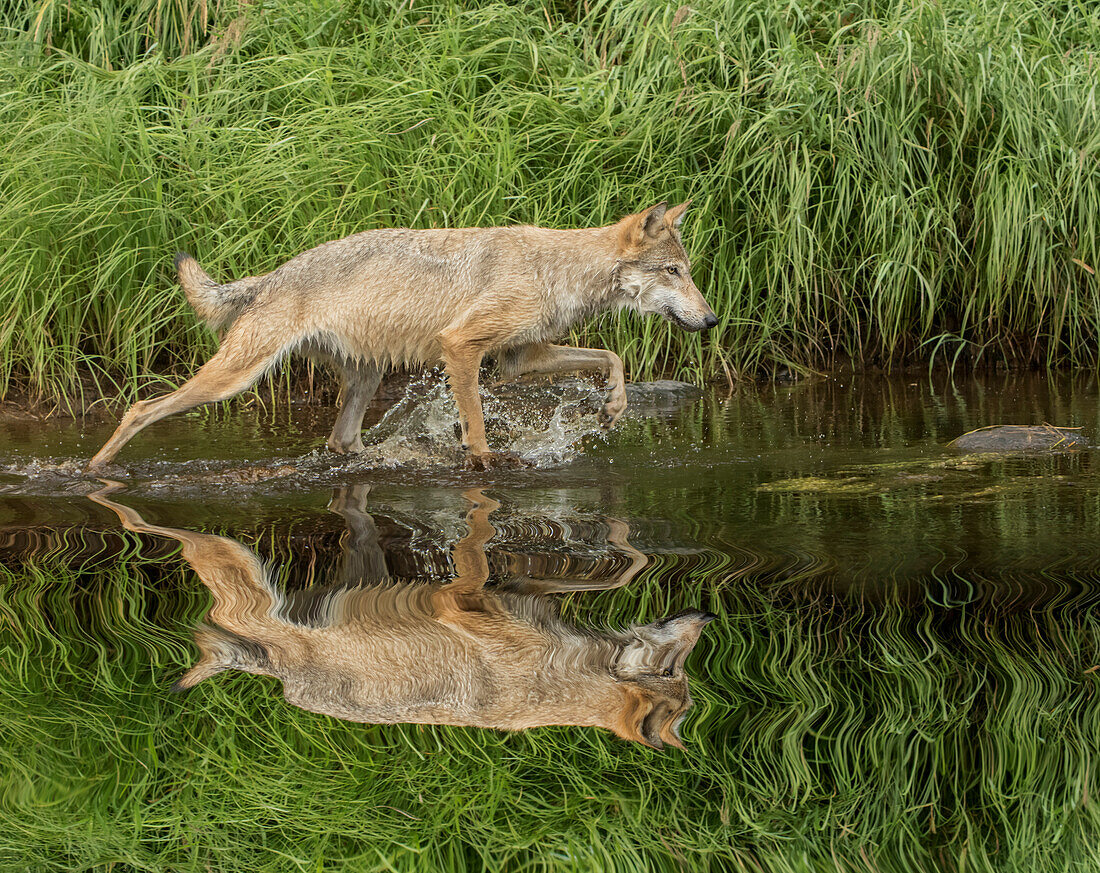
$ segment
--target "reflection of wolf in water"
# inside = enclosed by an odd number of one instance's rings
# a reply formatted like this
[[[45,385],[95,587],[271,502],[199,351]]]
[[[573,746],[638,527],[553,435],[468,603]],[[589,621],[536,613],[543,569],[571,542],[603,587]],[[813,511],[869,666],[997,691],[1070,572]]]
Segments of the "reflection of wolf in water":
[[[499,505],[475,490],[465,494],[474,504],[467,517],[469,533],[454,546],[455,579],[446,585],[385,581],[385,563],[371,517],[345,493],[337,494],[332,507],[346,518],[351,531],[340,584],[280,595],[255,552],[228,538],[147,524],[136,511],[107,499],[108,488],[91,498],[114,511],[129,530],[176,538],[183,544],[182,554],[215,596],[209,621],[195,632],[202,656],[176,685],[186,689],[223,670],[234,669],[280,678],[288,702],[308,710],[358,722],[452,724],[515,730],[553,724],[600,726],[655,748],[680,744],[678,728],[692,703],[683,664],[711,615],[694,610],[621,632],[588,630],[562,620],[549,592],[604,589],[627,584],[645,564],[645,557],[626,542],[626,525],[612,520],[610,540],[633,559],[628,569],[607,582],[518,579],[502,589],[485,589],[489,566],[484,547],[494,533],[488,514]]]

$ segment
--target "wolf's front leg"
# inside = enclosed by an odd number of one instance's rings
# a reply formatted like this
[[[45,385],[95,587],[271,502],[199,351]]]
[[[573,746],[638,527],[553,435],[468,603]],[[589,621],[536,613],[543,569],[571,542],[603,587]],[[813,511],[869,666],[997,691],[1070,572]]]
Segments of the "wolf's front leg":
[[[458,408],[463,448],[468,451],[471,457],[487,456],[489,452],[485,431],[483,414],[478,387],[478,373],[484,353],[482,349],[455,339],[443,338],[443,356],[447,378]]]
[[[496,304],[491,311],[469,311],[460,322],[453,324],[437,336],[449,383],[459,411],[463,448],[467,451],[466,468],[484,471],[494,467],[517,467],[530,466],[529,462],[510,452],[491,452],[487,443],[483,413],[478,387],[479,368],[488,349],[501,347],[513,329],[517,312],[514,307],[503,306],[504,318],[501,314],[502,308]]]
[[[510,351],[504,358],[502,369],[504,378],[508,380],[527,374],[547,374],[570,371],[593,370],[601,373],[607,381],[608,398],[600,414],[601,423],[608,428],[612,427],[627,407],[624,367],[620,357],[611,351],[600,349],[578,348],[548,344],[531,344]]]
[[[484,420],[478,387],[478,373],[484,353],[483,347],[449,337],[445,333],[441,338],[445,368],[450,386],[459,411],[463,447],[467,452],[466,466],[470,469],[485,470],[495,467],[519,467],[529,465],[524,460],[511,453],[497,453],[490,451],[486,437]]]

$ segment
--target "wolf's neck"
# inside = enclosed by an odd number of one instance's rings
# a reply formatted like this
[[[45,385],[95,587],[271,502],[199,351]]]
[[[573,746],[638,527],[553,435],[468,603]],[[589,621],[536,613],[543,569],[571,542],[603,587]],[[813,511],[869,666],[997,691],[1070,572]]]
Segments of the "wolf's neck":
[[[623,293],[617,282],[618,240],[613,227],[570,232],[546,266],[546,292],[553,305],[555,328],[563,331],[584,320],[606,310],[617,306]]]

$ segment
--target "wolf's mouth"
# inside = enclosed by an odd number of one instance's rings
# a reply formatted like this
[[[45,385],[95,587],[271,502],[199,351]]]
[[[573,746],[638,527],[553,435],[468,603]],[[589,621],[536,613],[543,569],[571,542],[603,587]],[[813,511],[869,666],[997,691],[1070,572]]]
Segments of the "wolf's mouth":
[[[667,305],[661,308],[661,315],[668,321],[689,332],[697,332],[703,329],[703,327],[694,325],[686,321],[677,314],[671,307]]]

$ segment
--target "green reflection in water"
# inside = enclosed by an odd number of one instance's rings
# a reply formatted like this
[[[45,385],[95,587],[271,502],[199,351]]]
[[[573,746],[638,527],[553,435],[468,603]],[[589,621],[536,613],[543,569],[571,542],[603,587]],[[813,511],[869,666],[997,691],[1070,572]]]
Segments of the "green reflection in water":
[[[1055,458],[990,458],[941,479],[896,479],[925,460],[943,460],[942,442],[991,418],[1022,420],[1023,414],[1096,429],[1096,406],[1089,393],[1022,392],[1014,402],[975,383],[955,397],[905,398],[800,389],[751,394],[640,422],[611,445],[555,477],[514,481],[486,489],[502,503],[488,549],[491,584],[516,574],[577,569],[600,579],[621,571],[626,558],[609,543],[608,514],[623,518],[649,563],[625,588],[562,595],[562,618],[583,627],[624,627],[695,607],[717,613],[687,663],[695,705],[681,730],[687,750],[654,751],[593,728],[544,727],[516,733],[442,726],[353,724],[286,705],[276,679],[227,672],[179,696],[166,691],[196,660],[192,631],[208,612],[209,596],[170,542],[127,532],[85,500],[4,502],[0,599],[0,868],[46,870],[551,870],[1096,870],[1100,864],[1100,827],[1094,801],[1100,744],[1097,484],[1090,453]],[[345,525],[325,509],[330,493],[241,498],[236,508],[221,494],[198,506],[136,493],[128,498],[151,522],[229,534],[270,561],[276,582],[292,591],[323,583],[340,565]],[[372,491],[368,502],[393,573],[446,581],[450,546],[463,534],[462,488],[403,484],[391,478]],[[765,486],[808,477],[896,483],[856,495]]]

